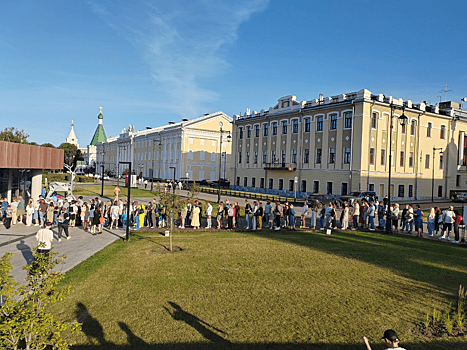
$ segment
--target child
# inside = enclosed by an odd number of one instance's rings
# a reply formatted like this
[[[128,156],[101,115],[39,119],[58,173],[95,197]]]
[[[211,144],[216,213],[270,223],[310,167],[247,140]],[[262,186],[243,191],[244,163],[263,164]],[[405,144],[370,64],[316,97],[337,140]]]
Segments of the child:
[[[383,336],[382,339],[384,339],[388,347],[386,350],[394,349],[401,350],[406,350],[404,349],[405,348],[399,347],[399,340],[397,335],[395,331],[390,329],[389,329],[385,331]],[[363,339],[367,347],[367,350],[372,350],[368,340],[364,335]]]

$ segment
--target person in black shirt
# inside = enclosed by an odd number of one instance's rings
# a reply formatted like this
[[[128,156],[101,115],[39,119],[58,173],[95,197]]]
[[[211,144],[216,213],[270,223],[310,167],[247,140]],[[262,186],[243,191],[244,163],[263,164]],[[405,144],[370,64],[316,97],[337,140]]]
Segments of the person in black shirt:
[[[69,219],[70,221],[69,215],[66,211],[66,208],[62,208],[62,209],[57,219],[58,221],[58,241],[61,242],[61,237],[62,229],[65,233],[66,239],[70,239],[69,230],[68,232],[69,226]]]

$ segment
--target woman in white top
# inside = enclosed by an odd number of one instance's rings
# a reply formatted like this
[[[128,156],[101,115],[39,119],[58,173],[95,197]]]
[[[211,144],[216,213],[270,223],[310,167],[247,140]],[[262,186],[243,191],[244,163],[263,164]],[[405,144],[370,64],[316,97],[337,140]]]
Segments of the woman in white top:
[[[434,235],[435,219],[435,209],[432,207],[430,211],[430,213],[428,217],[428,236],[431,237]]]
[[[32,222],[34,211],[33,199],[30,199],[28,204],[26,207],[26,224],[27,226],[31,226],[32,224]]]
[[[449,236],[451,232],[452,228],[452,225],[454,221],[455,216],[452,205],[443,213],[444,221],[444,223],[442,231],[442,236],[438,239],[445,239],[449,241]],[[444,234],[447,229],[447,235]]]

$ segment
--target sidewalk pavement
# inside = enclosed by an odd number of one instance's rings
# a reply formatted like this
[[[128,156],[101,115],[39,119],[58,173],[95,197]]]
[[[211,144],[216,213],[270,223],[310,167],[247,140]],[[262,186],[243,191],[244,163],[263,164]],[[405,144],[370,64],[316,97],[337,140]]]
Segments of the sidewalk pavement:
[[[54,238],[52,245],[53,250],[61,255],[66,255],[65,264],[61,267],[61,271],[64,272],[69,270],[118,239],[125,236],[125,230],[121,229],[108,230],[104,228],[103,233],[94,236],[80,228],[74,227],[69,228],[71,239],[68,240],[63,237],[61,242],[57,242],[58,236],[58,231],[57,227],[53,226]],[[21,269],[24,265],[32,263],[33,258],[32,253],[32,248],[38,245],[35,236],[41,226],[29,226],[19,223],[7,230],[4,225],[0,224],[0,256],[2,256],[7,252],[13,253],[11,263],[14,268],[11,273],[19,283],[23,283],[26,273]]]

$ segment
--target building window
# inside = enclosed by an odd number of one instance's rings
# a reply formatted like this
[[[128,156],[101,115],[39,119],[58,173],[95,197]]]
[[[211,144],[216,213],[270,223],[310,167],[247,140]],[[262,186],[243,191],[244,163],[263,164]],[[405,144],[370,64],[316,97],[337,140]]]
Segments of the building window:
[[[335,163],[335,148],[330,148],[329,151],[329,163]]]
[[[287,123],[289,122],[285,121],[282,121],[282,134],[287,134]]]
[[[265,151],[263,151],[262,163],[266,163],[267,161],[267,152]]]
[[[277,122],[273,122],[272,125],[272,135],[277,135]]]
[[[254,188],[256,184],[256,178],[254,177],[252,177],[252,182],[251,187],[253,187]]]
[[[383,166],[385,166],[386,155],[386,151],[387,150],[383,149],[381,151],[381,160],[380,164]]]
[[[401,132],[402,134],[406,134],[406,124],[405,123],[401,125]]]
[[[258,156],[257,150],[256,152],[255,150],[254,159],[254,164],[257,164]]]
[[[298,133],[298,120],[294,120],[293,123],[293,133]]]
[[[401,151],[400,154],[400,167],[404,167],[405,159],[405,152]]]
[[[316,149],[316,164],[321,164],[322,152],[322,150],[320,149]]]
[[[239,128],[239,139],[243,139],[243,128]]]
[[[251,136],[251,126],[248,126],[247,129],[247,138],[250,138]]]
[[[444,139],[443,140],[445,139],[446,130],[446,126],[444,125],[441,126],[440,135],[440,139]]]
[[[271,151],[271,163],[275,164],[278,160],[277,158],[276,160],[276,151]]]
[[[200,160],[205,160],[205,152],[204,151],[200,151]]]
[[[241,164],[242,160],[242,153],[240,152],[238,152],[238,163]]]
[[[307,192],[307,182],[306,180],[302,180],[301,183],[301,192]]]
[[[310,118],[305,118],[305,132],[310,132],[310,128],[311,124],[310,122]]]
[[[425,168],[428,169],[430,168],[430,155],[428,154],[426,154],[425,161]]]
[[[264,137],[268,136],[268,130],[269,124],[263,124],[263,136],[266,136]]]
[[[371,128],[376,129],[377,127],[377,113],[372,113],[371,120]]]
[[[331,117],[330,126],[330,130],[334,130],[337,129],[337,114],[332,114]]]
[[[281,153],[281,160],[282,164],[285,164],[286,160],[286,150],[282,150]]]
[[[292,153],[292,163],[297,163],[297,150],[293,150]]]
[[[317,117],[316,121],[317,119],[316,131],[323,131],[323,118],[321,115],[320,117]]]
[[[333,182],[327,182],[326,185],[326,194],[332,194],[333,192]]]
[[[304,163],[309,163],[309,149],[305,149],[304,152]]]
[[[240,186],[240,177],[237,177],[236,180],[236,186]]]
[[[290,180],[289,181],[289,191],[294,191],[294,180],[292,179]]]
[[[317,180],[313,181],[313,193],[317,194],[318,192],[319,194],[319,181],[315,181]]]
[[[371,183],[368,185],[368,191],[374,191],[375,189],[374,190],[374,185],[375,184]]]
[[[264,178],[260,178],[260,188],[264,188],[265,183],[265,179]]]
[[[398,197],[403,198],[405,195],[404,191],[405,193],[404,185],[399,185],[398,188]]]
[[[438,186],[438,197],[443,197],[443,188],[442,186]]]
[[[344,114],[344,128],[351,128],[352,126],[352,113],[350,112],[348,112]]]
[[[415,135],[416,123],[416,121],[414,120],[412,120],[411,125],[411,135]]]
[[[456,187],[460,187],[461,179],[461,175],[456,175]]]
[[[260,128],[259,130],[259,125],[256,125],[255,128],[255,137],[259,137],[259,132]]]
[[[273,189],[273,180],[271,177],[269,180],[269,189]]]
[[[409,154],[409,162],[408,166],[412,168],[413,166],[413,158],[414,154],[415,153],[411,152]]]
[[[413,185],[409,185],[408,188],[408,197],[413,197]]]
[[[279,187],[278,185],[279,188],[277,189],[282,190],[283,190],[283,179],[279,179],[279,184],[278,182]]]
[[[244,177],[244,187],[247,187],[247,177]]]
[[[370,165],[374,165],[374,164],[375,149],[374,148],[370,148],[369,157],[369,163]]]
[[[440,155],[439,169],[442,170],[443,168],[443,155]]]
[[[430,122],[428,122],[427,129],[427,137],[430,138],[431,138],[432,128],[432,123]]]
[[[250,153],[248,152],[246,152],[246,164],[249,164],[249,159]]]
[[[345,149],[344,147],[344,158],[343,160],[344,164],[350,164],[351,154],[351,149],[350,147],[346,147]]]

